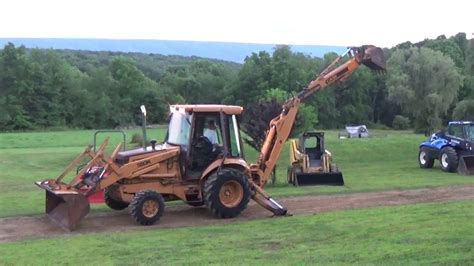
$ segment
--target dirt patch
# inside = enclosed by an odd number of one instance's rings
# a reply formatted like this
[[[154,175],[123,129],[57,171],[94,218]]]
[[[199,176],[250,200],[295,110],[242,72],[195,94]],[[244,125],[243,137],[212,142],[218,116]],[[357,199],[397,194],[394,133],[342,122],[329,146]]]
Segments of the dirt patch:
[[[204,207],[197,208],[185,206],[175,206],[167,208],[162,218],[156,225],[144,227],[136,224],[130,216],[127,210],[115,212],[99,213],[91,213],[83,220],[75,232],[66,232],[52,223],[46,215],[0,218],[0,243],[20,240],[44,238],[59,236],[112,231],[142,230],[199,226],[219,224],[256,219],[271,218],[271,213],[252,202],[248,207],[239,217],[232,219],[217,219],[210,215]],[[359,208],[411,204],[429,202],[441,202],[474,199],[474,186],[457,186],[448,187],[364,193],[359,193],[339,195],[294,197],[278,199],[288,208],[290,213],[294,215],[318,213],[328,211]]]

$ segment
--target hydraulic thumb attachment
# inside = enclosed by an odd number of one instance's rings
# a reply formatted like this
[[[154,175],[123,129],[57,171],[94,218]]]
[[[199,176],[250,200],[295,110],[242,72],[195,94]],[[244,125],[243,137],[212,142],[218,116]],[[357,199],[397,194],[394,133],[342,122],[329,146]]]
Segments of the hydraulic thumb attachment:
[[[260,205],[271,212],[276,216],[289,216],[292,214],[289,214],[287,208],[283,206],[279,203],[273,199],[261,188],[254,183],[255,182],[250,181],[251,189],[253,193],[252,194],[252,199],[258,203]]]

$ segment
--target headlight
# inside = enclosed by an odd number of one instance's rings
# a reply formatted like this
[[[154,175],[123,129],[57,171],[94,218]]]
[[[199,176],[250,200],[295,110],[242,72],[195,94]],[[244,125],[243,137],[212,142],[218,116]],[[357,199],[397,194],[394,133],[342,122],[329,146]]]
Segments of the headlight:
[[[464,145],[466,150],[472,150],[472,147],[469,142],[466,142]]]

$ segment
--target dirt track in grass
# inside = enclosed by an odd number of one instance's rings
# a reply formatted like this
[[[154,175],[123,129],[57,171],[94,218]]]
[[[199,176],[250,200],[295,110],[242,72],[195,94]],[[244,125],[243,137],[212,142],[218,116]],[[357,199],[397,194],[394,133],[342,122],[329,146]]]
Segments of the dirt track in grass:
[[[188,227],[223,224],[258,219],[277,219],[279,218],[270,218],[272,214],[252,201],[239,217],[232,219],[217,219],[208,213],[206,208],[202,207],[178,206],[167,207],[163,216],[159,222],[152,226],[143,226],[137,225],[126,210],[114,212],[91,213],[83,220],[75,231],[67,232],[52,223],[46,215],[26,216],[0,218],[0,243],[23,240],[45,238],[60,236],[105,232],[121,232],[131,230],[144,230],[166,228]],[[278,199],[293,215],[312,214],[330,211],[383,206],[390,206],[434,202],[442,202],[474,199],[474,186],[454,186],[450,187],[431,188],[410,190],[402,190],[336,195],[292,197]]]

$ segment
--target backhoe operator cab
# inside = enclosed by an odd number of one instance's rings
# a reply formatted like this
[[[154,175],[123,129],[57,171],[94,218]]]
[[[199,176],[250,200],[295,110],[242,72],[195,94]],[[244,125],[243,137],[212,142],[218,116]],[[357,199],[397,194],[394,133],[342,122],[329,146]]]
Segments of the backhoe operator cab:
[[[175,105],[170,107],[170,119],[168,131],[165,139],[165,143],[180,147],[181,153],[180,159],[182,163],[183,179],[193,179],[200,178],[203,171],[219,158],[243,158],[242,147],[242,142],[240,137],[238,119],[244,109],[239,106],[197,105]]]

